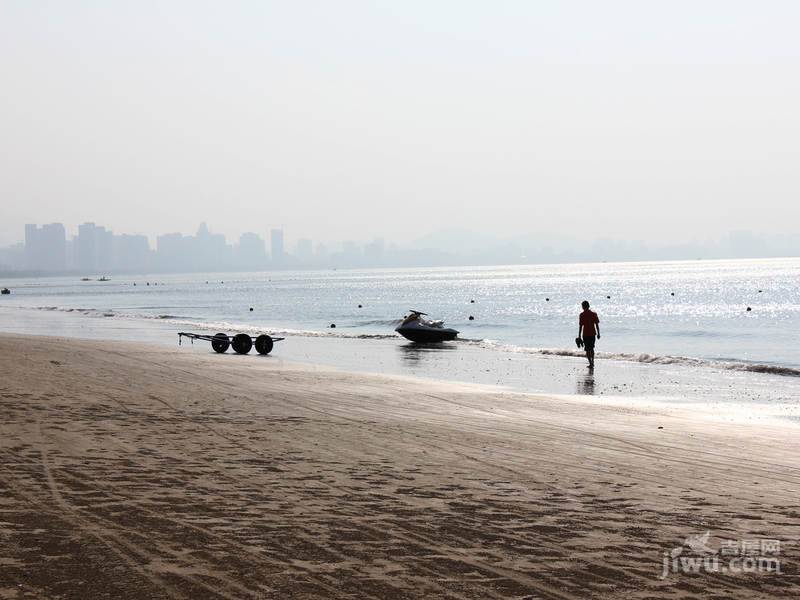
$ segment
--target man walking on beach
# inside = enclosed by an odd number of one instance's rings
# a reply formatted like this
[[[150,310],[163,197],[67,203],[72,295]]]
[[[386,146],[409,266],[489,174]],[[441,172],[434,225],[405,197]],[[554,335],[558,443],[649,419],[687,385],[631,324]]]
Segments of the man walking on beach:
[[[579,315],[579,330],[578,337],[582,339],[590,369],[594,369],[594,356],[595,340],[600,338],[599,323],[599,317],[595,312],[590,310],[590,306],[589,302],[584,300],[582,303],[583,312]]]

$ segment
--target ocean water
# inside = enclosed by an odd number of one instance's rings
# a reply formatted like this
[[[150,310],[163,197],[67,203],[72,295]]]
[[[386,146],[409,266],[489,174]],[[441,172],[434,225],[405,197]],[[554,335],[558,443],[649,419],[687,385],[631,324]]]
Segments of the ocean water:
[[[462,344],[525,355],[579,355],[574,345],[581,300],[588,299],[600,316],[602,337],[597,346],[599,357],[624,362],[667,364],[800,376],[800,258],[788,259],[400,269],[302,271],[290,272],[169,274],[112,277],[111,282],[81,281],[78,276],[0,281],[14,293],[0,297],[0,307],[6,316],[41,311],[69,313],[91,319],[114,319],[135,322],[158,321],[177,330],[269,332],[307,338],[393,339],[393,329],[409,308],[421,310],[459,330]]]

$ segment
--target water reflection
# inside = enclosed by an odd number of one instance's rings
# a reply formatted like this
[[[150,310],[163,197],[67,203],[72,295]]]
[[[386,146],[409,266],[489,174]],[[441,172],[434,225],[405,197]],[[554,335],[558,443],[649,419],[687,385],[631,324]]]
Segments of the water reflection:
[[[595,383],[594,372],[591,368],[579,373],[577,380],[576,393],[579,395],[595,395]]]
[[[397,346],[399,352],[403,363],[409,366],[419,365],[424,359],[434,359],[443,353],[456,350],[457,346],[453,344],[443,343],[435,343],[421,344],[410,342],[409,343]]]

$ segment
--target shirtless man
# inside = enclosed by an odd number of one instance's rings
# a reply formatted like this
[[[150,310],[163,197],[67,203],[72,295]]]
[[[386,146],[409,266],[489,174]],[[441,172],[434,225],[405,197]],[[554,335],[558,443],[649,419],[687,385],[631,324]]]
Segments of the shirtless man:
[[[579,328],[578,337],[582,338],[590,369],[594,369],[594,356],[595,340],[600,338],[599,319],[598,315],[590,309],[590,305],[588,301],[582,301],[583,312],[579,316]]]

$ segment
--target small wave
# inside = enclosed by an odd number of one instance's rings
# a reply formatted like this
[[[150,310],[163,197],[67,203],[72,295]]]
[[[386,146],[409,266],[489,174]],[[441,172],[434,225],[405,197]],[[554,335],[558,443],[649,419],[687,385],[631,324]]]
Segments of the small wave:
[[[40,307],[34,307],[35,310],[63,312],[70,313],[76,312],[88,316],[114,317],[118,315],[112,311],[105,309],[70,307],[46,306],[42,306]]]
[[[395,339],[400,337],[399,334],[392,333],[386,334],[351,333],[337,329],[326,330],[322,331],[314,330],[305,330],[281,328],[274,331],[277,333],[288,336],[292,336],[316,338],[364,339]]]
[[[275,335],[317,338],[364,339],[380,340],[399,339],[399,334],[393,333],[380,334],[360,333],[345,330],[353,328],[343,326],[336,329],[314,330],[283,328],[273,328],[226,322],[205,322],[169,314],[155,315],[146,315],[94,309],[48,306],[34,307],[38,310],[51,311],[76,312],[88,316],[110,317],[153,320],[168,320],[171,325],[177,325],[215,332],[233,330],[244,333],[257,334],[262,333],[266,330]],[[596,357],[604,359],[647,364],[713,368],[732,371],[757,373],[793,377],[800,377],[800,369],[786,366],[733,360],[709,359],[669,355],[663,356],[646,353],[613,353],[597,352]],[[584,352],[576,349],[523,347],[511,345],[488,339],[458,338],[457,343],[473,345],[492,350],[545,356],[584,357]],[[399,323],[399,320],[373,320],[355,326],[372,325],[391,325]]]
[[[190,317],[178,315],[166,314],[148,315],[144,315],[137,313],[132,313],[118,312],[117,315],[127,318],[134,319],[157,320],[186,320],[190,319]]]
[[[461,321],[446,325],[447,326],[451,326],[455,328],[462,327],[467,327],[471,329],[490,329],[494,330],[503,329],[514,329],[513,325],[501,323],[490,323],[474,321]]]
[[[784,376],[800,377],[800,369],[778,365],[730,360],[717,360],[669,355],[663,356],[644,353],[611,353],[597,352],[595,357],[604,359],[649,364],[715,368],[725,370],[770,374]],[[584,357],[585,353],[580,350],[549,348],[528,348],[516,346],[507,346],[491,340],[481,340],[479,345],[494,349],[507,351],[550,356],[577,357]]]
[[[117,317],[122,317],[134,319],[163,320],[185,319],[189,317],[169,314],[147,315],[139,313],[129,313],[107,309],[71,307],[44,306],[34,308],[37,310],[48,311],[53,311],[69,313],[79,313],[88,316]]]
[[[375,320],[361,321],[354,324],[353,327],[374,326],[397,326],[402,322],[402,318],[397,319],[379,319]]]
[[[309,330],[248,325],[226,322],[204,322],[190,319],[177,318],[169,320],[171,325],[178,325],[201,330],[219,332],[234,330],[238,332],[252,334],[259,334],[267,331],[273,335],[319,338],[364,339],[393,339],[398,338],[399,334],[375,334],[359,333],[343,331],[344,328],[325,330]]]

